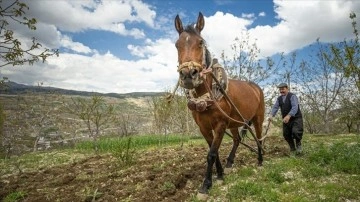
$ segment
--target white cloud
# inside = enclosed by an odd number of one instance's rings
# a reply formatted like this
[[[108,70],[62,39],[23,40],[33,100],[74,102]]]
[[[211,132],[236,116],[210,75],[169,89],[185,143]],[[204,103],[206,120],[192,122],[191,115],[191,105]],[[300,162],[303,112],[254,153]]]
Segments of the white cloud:
[[[90,29],[109,31],[117,33],[125,36],[144,37],[143,31],[139,29],[130,29],[126,27],[127,23],[141,23],[143,22],[150,27],[154,26],[154,20],[156,15],[155,11],[151,10],[150,6],[140,1],[103,1],[96,3],[93,1],[64,1],[66,0],[49,1],[43,0],[45,1],[31,1],[27,2],[31,9],[28,14],[45,23],[50,24],[55,24],[61,31],[78,32]]]
[[[258,26],[249,30],[251,37],[258,39],[257,43],[261,51],[263,56],[270,56],[276,53],[281,52],[289,53],[290,52],[308,45],[314,42],[318,38],[324,42],[332,42],[339,41],[352,36],[352,31],[349,17],[350,11],[360,12],[360,1],[351,1],[347,0],[343,1],[295,1],[274,0],[275,6],[275,11],[280,22],[274,26]]]
[[[257,15],[260,17],[265,17],[266,15],[266,13],[265,12],[261,12]]]
[[[50,57],[46,63],[38,63],[33,66],[13,67],[6,67],[1,70],[2,74],[21,83],[34,84],[43,81],[45,85],[80,90],[123,93],[138,91],[162,91],[175,85],[178,75],[177,70],[177,53],[174,44],[177,34],[174,29],[173,20],[160,16],[161,22],[155,22],[156,13],[151,6],[139,1],[104,1],[100,4],[93,1],[70,1],[60,0],[55,1],[45,0],[41,1],[29,1],[30,11],[29,15],[39,20],[37,32],[31,32],[16,26],[18,36],[36,36],[45,47],[57,48],[64,47],[81,54],[61,53],[59,57]],[[205,16],[205,27],[202,34],[207,43],[210,50],[216,57],[220,57],[222,50],[230,57],[232,53],[231,45],[236,37],[241,38],[245,31],[249,31],[251,40],[257,39],[257,44],[261,51],[262,56],[269,56],[281,52],[287,53],[313,43],[319,36],[322,41],[339,41],[352,36],[349,14],[351,11],[360,12],[360,1],[291,1],[275,0],[274,2],[279,23],[273,26],[257,26],[253,28],[248,28],[257,20],[255,15],[241,17],[219,11],[212,15]],[[109,31],[124,36],[131,36],[135,39],[142,38],[134,43],[125,43],[130,53],[140,59],[126,60],[118,58],[110,52],[103,54],[92,48],[71,38],[71,34],[63,33],[80,32],[85,32],[89,30],[98,30]],[[159,24],[166,29],[166,36],[157,36],[151,39],[147,37],[139,24],[145,25],[153,31],[159,28]],[[265,12],[260,12],[258,16],[266,16]],[[172,26],[166,26],[169,20]]]
[[[88,54],[94,52],[90,48],[86,46],[81,43],[77,42],[73,42],[71,38],[70,37],[65,35],[65,36],[62,37],[60,41],[61,41],[61,46],[67,48],[68,48],[78,53],[83,53]]]
[[[2,69],[2,74],[10,76],[10,80],[15,77],[19,83],[31,84],[35,85],[39,82],[43,82],[45,86],[48,85],[68,89],[81,90],[110,93],[111,92],[123,93],[144,91],[148,92],[163,91],[172,87],[176,82],[178,76],[176,70],[176,51],[171,41],[167,39],[159,39],[158,41],[152,42],[145,53],[154,52],[154,54],[148,55],[146,59],[134,61],[128,60],[121,60],[109,52],[104,54],[100,54],[96,53],[91,56],[87,56],[67,53],[63,53],[58,57],[49,57],[46,63],[38,63],[33,66],[12,67],[8,66]]]
[[[255,17],[255,14],[253,13],[242,13],[241,17],[244,18],[246,18],[251,19]]]
[[[143,21],[147,24],[152,27],[154,27],[154,20],[156,16],[156,12],[152,10],[151,9],[149,5],[140,1],[138,1],[134,0],[136,1],[131,1],[131,5],[133,6],[135,11],[136,11],[137,15],[137,20],[141,22],[142,21]]]
[[[248,19],[244,19],[234,16],[233,14],[220,12],[217,12],[212,16],[205,17],[205,26],[202,34],[204,38],[207,42],[210,50],[215,56],[219,58],[223,49],[226,53],[230,54],[231,49],[230,46],[232,44],[236,37],[238,37],[247,29],[246,27],[250,25],[253,21]]]
[[[346,38],[353,37],[349,14],[352,10],[360,14],[360,1],[352,1],[348,0],[342,1],[310,1],[296,0],[292,1],[274,0],[277,17],[280,21],[277,25],[273,26],[266,25],[262,26],[258,26],[248,29],[248,26],[252,24],[254,19],[249,19],[248,15],[242,17],[238,17],[228,13],[217,12],[212,16],[206,16],[205,21],[205,27],[203,31],[203,36],[207,41],[211,51],[218,58],[223,49],[228,56],[231,56],[232,51],[230,47],[236,37],[241,39],[245,31],[249,32],[251,37],[250,42],[256,41],[258,47],[261,51],[261,57],[270,56],[282,52],[287,53],[304,47],[313,43],[316,39],[320,37],[320,41],[329,42],[341,41]],[[259,16],[266,14],[260,13]]]

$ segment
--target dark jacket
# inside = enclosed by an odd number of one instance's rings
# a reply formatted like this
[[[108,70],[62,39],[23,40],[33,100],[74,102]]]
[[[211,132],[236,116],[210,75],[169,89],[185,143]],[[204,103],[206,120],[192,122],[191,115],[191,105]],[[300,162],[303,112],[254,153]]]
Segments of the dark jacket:
[[[285,100],[285,102],[283,101],[282,96],[279,96],[278,99],[279,104],[281,111],[281,113],[283,118],[290,112],[291,108],[291,101],[290,99],[293,94],[289,92],[286,97]],[[298,106],[298,110],[294,117],[291,117],[290,121],[291,120],[295,118],[302,117],[302,113],[301,112],[299,104]]]

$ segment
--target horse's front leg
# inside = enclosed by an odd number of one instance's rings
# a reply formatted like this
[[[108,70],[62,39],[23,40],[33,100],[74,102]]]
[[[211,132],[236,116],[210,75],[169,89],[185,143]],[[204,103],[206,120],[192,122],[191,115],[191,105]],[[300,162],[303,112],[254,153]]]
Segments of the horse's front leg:
[[[219,127],[214,129],[214,134],[208,137],[212,137],[210,139],[206,138],[207,141],[209,145],[210,149],[207,156],[207,165],[205,177],[203,184],[199,191],[201,193],[207,194],[212,185],[212,170],[214,163],[215,163],[217,174],[217,178],[221,180],[223,179],[223,170],[219,157],[218,151],[224,135],[225,127]]]

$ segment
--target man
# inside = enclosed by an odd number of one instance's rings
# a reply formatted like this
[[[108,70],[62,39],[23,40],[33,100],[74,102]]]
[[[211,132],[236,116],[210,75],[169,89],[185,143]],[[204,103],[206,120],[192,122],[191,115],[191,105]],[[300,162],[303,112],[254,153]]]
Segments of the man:
[[[302,149],[301,142],[303,134],[303,121],[298,99],[296,95],[290,92],[286,83],[282,83],[278,85],[281,96],[278,97],[274,105],[270,114],[269,120],[270,122],[280,108],[281,109],[281,113],[283,120],[283,134],[284,138],[287,142],[289,144],[291,153],[300,154],[302,153]]]

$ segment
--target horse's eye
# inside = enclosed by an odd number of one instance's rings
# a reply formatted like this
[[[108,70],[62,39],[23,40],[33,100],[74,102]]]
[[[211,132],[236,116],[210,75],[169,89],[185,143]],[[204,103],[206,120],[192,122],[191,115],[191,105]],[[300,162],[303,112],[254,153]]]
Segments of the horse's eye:
[[[201,39],[199,43],[200,46],[203,46],[204,42],[202,39]]]

